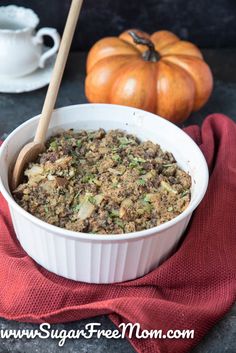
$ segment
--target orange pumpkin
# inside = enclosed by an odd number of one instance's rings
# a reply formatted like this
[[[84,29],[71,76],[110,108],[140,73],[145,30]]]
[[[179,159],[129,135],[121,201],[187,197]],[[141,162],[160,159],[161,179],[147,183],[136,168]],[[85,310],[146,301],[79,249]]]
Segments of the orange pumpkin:
[[[180,40],[176,35],[168,31],[158,31],[151,35],[138,30],[124,31],[119,37],[109,37],[99,40],[90,50],[87,60],[87,75],[85,83],[85,92],[89,102],[121,104],[139,108],[158,114],[174,122],[180,122],[186,119],[192,111],[200,109],[207,101],[212,91],[213,81],[211,70],[205,62],[199,49],[192,43]]]

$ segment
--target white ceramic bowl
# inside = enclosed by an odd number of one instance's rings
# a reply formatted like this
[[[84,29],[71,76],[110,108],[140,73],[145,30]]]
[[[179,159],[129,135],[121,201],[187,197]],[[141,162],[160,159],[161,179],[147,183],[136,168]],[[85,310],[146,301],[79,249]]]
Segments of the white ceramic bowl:
[[[208,182],[208,168],[203,155],[198,147],[190,137],[180,129],[171,123],[153,114],[133,108],[115,105],[97,104],[86,104],[66,107],[59,109],[54,112],[48,136],[52,135],[63,129],[73,128],[77,130],[81,129],[94,130],[100,128],[107,130],[114,129],[122,129],[137,136],[142,140],[150,140],[160,144],[163,149],[172,152],[181,167],[192,176],[192,195],[190,204],[184,212],[170,221],[156,227],[142,231],[119,235],[100,235],[75,232],[47,224],[28,213],[15,202],[9,190],[8,181],[9,168],[13,163],[20,148],[34,137],[39,116],[32,118],[13,131],[5,141],[0,149],[0,190],[7,201],[9,206],[16,235],[25,251],[38,263],[50,271],[70,279],[93,283],[110,283],[130,280],[142,276],[159,265],[172,254],[190,219],[192,213],[202,199],[206,191]]]

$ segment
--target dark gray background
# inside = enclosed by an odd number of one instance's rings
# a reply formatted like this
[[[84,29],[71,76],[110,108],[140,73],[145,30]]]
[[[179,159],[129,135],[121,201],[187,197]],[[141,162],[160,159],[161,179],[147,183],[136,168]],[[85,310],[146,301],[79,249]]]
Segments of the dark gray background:
[[[142,29],[149,32],[153,32],[160,29],[167,29],[173,31],[184,39],[192,41],[201,47],[207,48],[236,47],[236,0],[84,0],[83,8],[80,16],[79,23],[73,44],[73,49],[82,50],[87,50],[95,41],[104,36],[116,35],[122,31],[133,27]],[[62,31],[71,0],[13,0],[12,3],[34,9],[41,19],[40,26],[49,26],[56,27],[61,33]],[[8,5],[12,2],[8,0],[0,0],[0,5]]]
[[[198,112],[192,115],[183,125],[196,124],[201,124],[206,115],[216,112],[225,113],[236,121],[236,50],[231,48],[236,48],[236,0],[84,0],[83,8],[73,45],[73,49],[86,51],[98,39],[104,36],[116,35],[125,29],[135,27],[151,32],[161,29],[170,29],[185,39],[191,40],[202,48],[208,48],[202,52],[206,60],[212,69],[215,81],[213,93],[208,103]],[[94,339],[88,341],[84,340],[69,341],[63,348],[59,348],[56,341],[37,339],[33,341],[19,340],[0,340],[0,353],[30,353],[34,352],[65,353],[71,352],[90,353],[135,353],[127,340]],[[35,115],[40,113],[47,88],[46,87],[36,91],[18,95],[10,94],[0,94],[0,138],[4,138],[7,134],[24,121]],[[236,304],[223,319],[211,330],[191,353],[236,353]],[[57,103],[57,107],[87,102],[84,95],[85,63],[87,53],[76,52],[70,55]],[[15,4],[33,8],[38,14],[41,19],[40,27],[45,26],[53,26],[62,32],[69,6],[71,0],[12,0]],[[53,329],[82,329],[87,322],[100,322],[103,329],[111,329],[115,327],[107,317],[103,317],[89,319],[67,324],[54,325]],[[0,329],[17,329],[38,328],[35,325],[10,321],[0,318]],[[10,5],[11,1],[0,0],[0,5]]]

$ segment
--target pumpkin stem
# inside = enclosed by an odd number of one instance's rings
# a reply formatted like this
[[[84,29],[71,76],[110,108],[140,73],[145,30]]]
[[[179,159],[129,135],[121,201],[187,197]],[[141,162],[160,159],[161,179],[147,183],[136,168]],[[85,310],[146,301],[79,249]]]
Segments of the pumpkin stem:
[[[135,44],[144,45],[148,46],[148,50],[143,53],[142,56],[145,61],[150,61],[155,62],[159,60],[160,59],[160,55],[155,49],[155,47],[152,41],[146,38],[140,37],[137,33],[133,31],[129,31],[128,33],[132,38]]]

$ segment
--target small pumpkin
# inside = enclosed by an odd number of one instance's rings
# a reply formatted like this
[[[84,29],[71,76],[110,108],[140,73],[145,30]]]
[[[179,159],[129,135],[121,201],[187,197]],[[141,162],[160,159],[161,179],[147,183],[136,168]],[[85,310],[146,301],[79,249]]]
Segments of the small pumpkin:
[[[199,110],[207,101],[212,91],[213,81],[211,70],[204,60],[200,50],[192,43],[180,40],[176,35],[168,31],[158,31],[151,35],[139,30],[124,31],[119,37],[107,37],[96,42],[89,52],[87,59],[87,75],[85,83],[85,92],[87,99],[91,102],[120,104],[140,108],[157,114],[177,123],[186,119],[192,111]]]

